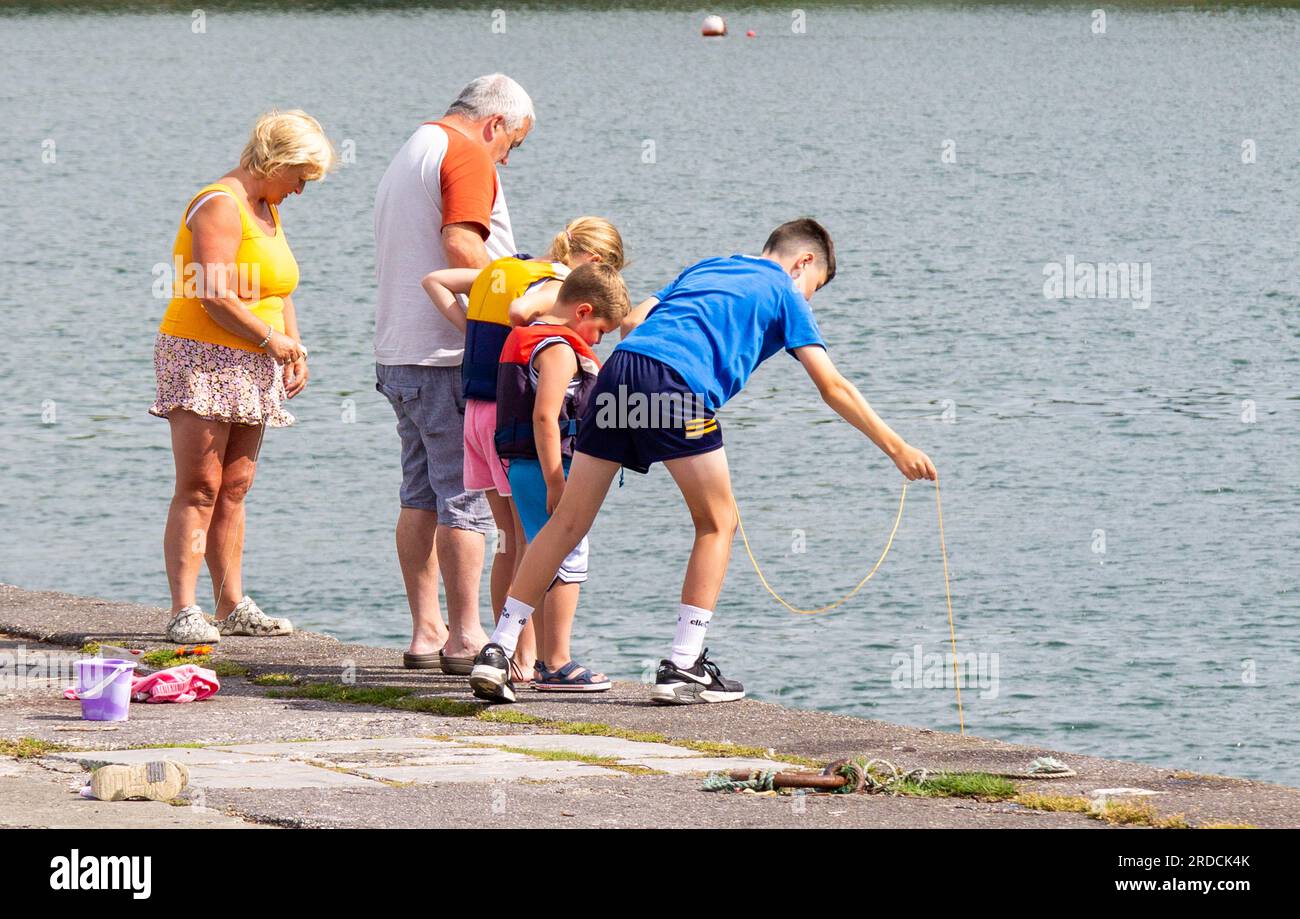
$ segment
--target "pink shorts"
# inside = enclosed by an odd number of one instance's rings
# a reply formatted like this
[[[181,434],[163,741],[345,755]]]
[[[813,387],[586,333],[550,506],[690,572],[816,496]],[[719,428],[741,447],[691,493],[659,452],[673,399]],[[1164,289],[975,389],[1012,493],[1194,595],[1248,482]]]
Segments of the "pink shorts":
[[[464,486],[466,490],[495,489],[503,498],[511,495],[506,464],[498,457],[495,445],[496,417],[496,403],[468,398],[465,404],[464,427],[464,457],[463,472]]]

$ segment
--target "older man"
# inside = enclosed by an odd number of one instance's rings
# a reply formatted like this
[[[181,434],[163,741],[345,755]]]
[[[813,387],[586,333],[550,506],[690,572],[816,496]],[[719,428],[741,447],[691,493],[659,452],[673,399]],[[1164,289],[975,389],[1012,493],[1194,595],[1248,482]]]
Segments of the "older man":
[[[378,286],[375,345],[377,389],[388,397],[398,418],[403,476],[396,536],[398,555],[414,626],[404,665],[410,668],[441,667],[444,672],[468,673],[475,655],[486,641],[479,617],[479,585],[485,553],[485,533],[495,525],[483,491],[466,492],[462,481],[464,401],[460,376],[465,336],[434,310],[420,283],[429,271],[450,267],[484,267],[492,260],[516,252],[497,168],[523,140],[536,120],[531,100],[517,82],[502,74],[491,74],[468,83],[442,119],[419,126],[392,160],[379,184],[375,207],[376,267]],[[450,628],[443,621],[438,602],[437,579],[442,572]],[[513,567],[513,554],[497,563]]]

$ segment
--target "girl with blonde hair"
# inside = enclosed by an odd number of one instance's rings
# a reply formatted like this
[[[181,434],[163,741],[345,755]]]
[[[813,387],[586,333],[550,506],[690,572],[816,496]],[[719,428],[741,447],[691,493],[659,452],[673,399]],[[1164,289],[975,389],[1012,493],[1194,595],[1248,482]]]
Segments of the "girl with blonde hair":
[[[513,325],[524,324],[551,309],[569,270],[597,261],[621,271],[625,263],[622,239],[617,229],[603,217],[585,216],[571,220],[554,236],[544,256],[536,259],[518,256],[497,259],[482,269],[458,268],[433,271],[423,279],[424,289],[440,312],[466,336],[462,375],[466,404],[464,420],[464,488],[484,490],[497,527],[499,543],[493,559],[490,586],[494,611],[499,610],[524,544],[523,528],[512,502],[506,467],[495,448],[497,371],[503,345]],[[469,674],[474,656],[450,658],[436,655],[405,655],[404,664],[411,668],[439,666],[444,673]],[[532,672],[537,648],[530,626],[519,643],[515,660],[522,674]],[[463,307],[457,295],[468,298]]]

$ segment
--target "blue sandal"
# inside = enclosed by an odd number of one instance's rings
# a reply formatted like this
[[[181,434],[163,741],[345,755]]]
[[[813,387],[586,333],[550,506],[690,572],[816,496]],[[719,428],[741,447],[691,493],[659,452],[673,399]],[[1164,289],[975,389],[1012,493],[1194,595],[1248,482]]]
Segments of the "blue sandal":
[[[612,683],[602,675],[600,680],[596,679],[597,674],[571,660],[563,666],[554,671],[549,671],[541,661],[536,664],[539,678],[534,681],[533,688],[538,691],[575,692],[597,692],[606,691],[612,688]],[[575,676],[575,670],[581,672]]]

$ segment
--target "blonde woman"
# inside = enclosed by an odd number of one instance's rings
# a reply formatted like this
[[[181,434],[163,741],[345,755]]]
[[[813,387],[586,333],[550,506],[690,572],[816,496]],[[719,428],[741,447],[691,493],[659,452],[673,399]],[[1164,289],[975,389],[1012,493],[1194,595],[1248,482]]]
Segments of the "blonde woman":
[[[218,642],[222,635],[271,636],[291,633],[290,620],[268,617],[243,591],[241,568],[245,517],[244,498],[252,483],[264,428],[286,426],[295,422],[282,403],[302,391],[308,379],[307,352],[302,345],[292,295],[300,274],[285,237],[277,207],[291,194],[300,194],[308,182],[322,178],[334,165],[335,153],[317,120],[296,110],[263,114],[257,121],[236,168],[198,192],[185,208],[173,248],[173,293],[154,344],[157,397],[149,413],[169,420],[176,479],[164,535],[164,553],[172,603],[167,639],[183,644]],[[195,599],[199,568],[205,560],[214,586],[215,622],[203,613]]]

